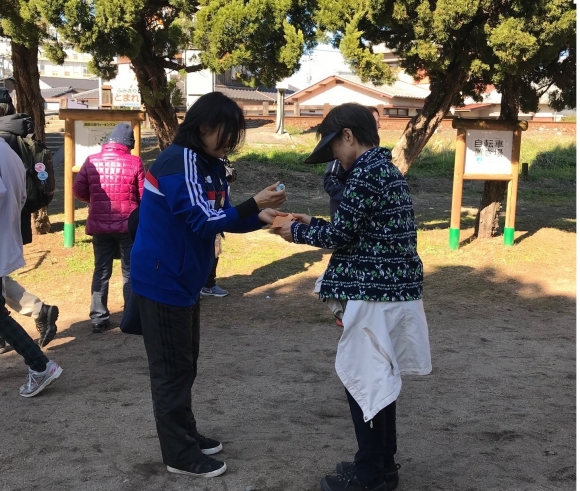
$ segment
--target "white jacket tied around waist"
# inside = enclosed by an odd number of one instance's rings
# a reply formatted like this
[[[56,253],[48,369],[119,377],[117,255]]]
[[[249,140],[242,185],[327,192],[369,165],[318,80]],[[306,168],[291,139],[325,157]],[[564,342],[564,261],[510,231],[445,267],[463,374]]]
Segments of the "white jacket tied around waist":
[[[341,381],[362,409],[365,421],[369,421],[382,409],[397,399],[401,389],[401,375],[427,375],[432,371],[428,330],[422,300],[394,302],[385,302],[349,300],[343,316],[344,331],[338,345],[335,367]]]
[[[24,165],[18,156],[4,140],[0,137],[0,277],[6,276],[24,265],[22,237],[20,225],[21,211],[26,199],[26,181]]]

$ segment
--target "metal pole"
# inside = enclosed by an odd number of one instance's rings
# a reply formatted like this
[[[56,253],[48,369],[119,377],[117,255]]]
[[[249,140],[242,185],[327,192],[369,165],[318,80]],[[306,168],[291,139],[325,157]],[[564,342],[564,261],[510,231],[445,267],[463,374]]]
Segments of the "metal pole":
[[[281,89],[279,88],[277,92],[277,116],[276,133],[280,135],[284,134],[284,97],[285,89]]]

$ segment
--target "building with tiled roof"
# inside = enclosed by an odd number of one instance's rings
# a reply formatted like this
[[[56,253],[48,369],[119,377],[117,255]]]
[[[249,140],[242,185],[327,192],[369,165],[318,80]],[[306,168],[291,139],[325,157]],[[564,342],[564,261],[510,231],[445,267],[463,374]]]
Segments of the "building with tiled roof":
[[[455,106],[451,108],[450,113],[456,116],[463,118],[475,119],[482,118],[498,118],[501,111],[501,102],[502,94],[498,92],[493,85],[488,85],[482,97],[482,101],[476,101],[469,97],[466,97],[464,106]],[[540,98],[538,106],[538,110],[534,113],[528,113],[520,112],[518,116],[519,120],[550,121],[560,121],[563,116],[570,114],[575,114],[575,110],[556,111],[549,106],[549,92],[545,92]]]
[[[364,83],[355,74],[341,74],[330,76],[308,87],[285,97],[285,101],[294,105],[294,115],[322,114],[324,105],[332,107],[347,102],[355,102],[367,106],[376,106],[384,117],[413,116],[419,112],[423,106],[425,98],[430,94],[427,84],[413,84],[398,79],[392,84],[376,86],[370,83]]]
[[[53,77],[40,76],[40,86],[41,90],[44,89],[59,87],[72,87],[75,92],[79,92],[97,88],[99,87],[99,79],[95,78],[91,79],[87,78],[75,78]]]

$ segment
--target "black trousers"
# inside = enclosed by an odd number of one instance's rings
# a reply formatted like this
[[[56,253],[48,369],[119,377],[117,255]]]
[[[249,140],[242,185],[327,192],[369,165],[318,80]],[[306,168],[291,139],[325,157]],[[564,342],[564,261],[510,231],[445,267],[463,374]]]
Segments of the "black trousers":
[[[217,268],[219,260],[219,257],[216,257],[214,260],[213,266],[204,286],[206,288],[212,288],[216,286],[216,282]]]
[[[108,298],[109,288],[109,282],[113,269],[113,260],[115,259],[117,252],[120,252],[121,266],[123,281],[123,288],[124,304],[127,304],[131,292],[130,273],[130,258],[133,242],[129,233],[121,233],[117,234],[93,234],[94,268],[91,290],[91,298],[90,317],[93,324],[104,323],[109,320]]]
[[[139,306],[143,337],[149,365],[154,416],[164,464],[183,470],[193,462],[201,458],[202,454],[195,437],[197,432],[196,424],[191,405],[192,388],[197,372],[197,362],[199,353],[200,331],[200,313],[199,302],[190,307],[177,307],[164,304],[139,296]]]
[[[20,356],[24,357],[24,361],[32,370],[40,372],[44,371],[49,360],[39,347],[17,321],[12,318],[5,306],[5,299],[2,292],[2,283],[3,279],[0,276],[0,337],[10,344]]]
[[[396,435],[396,401],[385,407],[369,422],[364,421],[363,411],[349,392],[345,389],[349,404],[359,449],[355,455],[355,463],[356,477],[364,487],[373,487],[384,481],[384,473],[395,465],[394,456],[397,450]]]

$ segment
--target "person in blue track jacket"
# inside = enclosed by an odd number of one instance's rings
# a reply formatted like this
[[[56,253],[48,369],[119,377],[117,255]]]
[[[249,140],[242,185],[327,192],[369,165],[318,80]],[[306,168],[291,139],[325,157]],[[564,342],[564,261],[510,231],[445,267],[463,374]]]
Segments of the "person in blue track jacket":
[[[149,365],[154,413],[163,461],[170,472],[198,477],[213,477],[223,474],[227,468],[225,463],[207,456],[223,450],[221,442],[200,435],[191,407],[192,386],[196,376],[200,337],[200,292],[212,268],[216,235],[225,232],[239,233],[253,231],[271,223],[279,213],[274,209],[286,200],[286,191],[275,191],[276,183],[264,189],[253,197],[235,206],[229,202],[224,160],[243,140],[245,132],[243,112],[235,102],[218,91],[202,95],[191,107],[178,129],[172,144],[160,153],[146,175],[135,240],[131,255],[131,280],[133,290],[137,296],[143,337]]]

